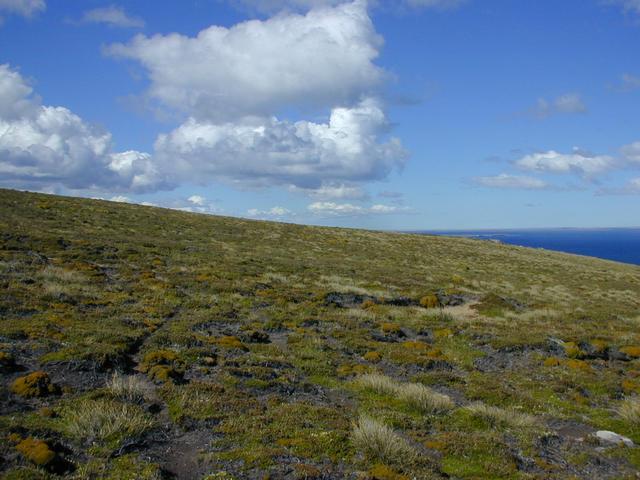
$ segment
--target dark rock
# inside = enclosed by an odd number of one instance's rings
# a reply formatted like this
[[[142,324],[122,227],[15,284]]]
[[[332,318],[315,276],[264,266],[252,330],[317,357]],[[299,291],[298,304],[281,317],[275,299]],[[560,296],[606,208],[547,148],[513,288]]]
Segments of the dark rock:
[[[397,297],[384,301],[385,305],[398,306],[400,307],[419,306],[419,301],[411,298],[402,296],[403,297]]]
[[[246,341],[250,343],[254,343],[265,344],[271,343],[269,334],[263,331],[251,331],[246,337]]]
[[[352,308],[360,306],[366,301],[377,303],[377,298],[370,295],[332,292],[326,295],[325,300],[325,305],[334,305],[343,308]]]
[[[447,294],[444,292],[437,292],[436,296],[441,307],[451,307],[460,306],[465,304],[476,299],[474,296],[465,294]]]

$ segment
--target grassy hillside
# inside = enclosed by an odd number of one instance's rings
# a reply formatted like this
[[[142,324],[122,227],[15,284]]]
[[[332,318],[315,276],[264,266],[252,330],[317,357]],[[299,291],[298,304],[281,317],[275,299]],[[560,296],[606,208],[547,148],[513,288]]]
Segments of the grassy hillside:
[[[640,444],[640,268],[612,262],[473,240],[298,226],[191,214],[155,208],[0,190],[0,474],[5,478],[353,479],[500,478],[638,478],[640,449],[597,439],[596,430],[611,430]]]

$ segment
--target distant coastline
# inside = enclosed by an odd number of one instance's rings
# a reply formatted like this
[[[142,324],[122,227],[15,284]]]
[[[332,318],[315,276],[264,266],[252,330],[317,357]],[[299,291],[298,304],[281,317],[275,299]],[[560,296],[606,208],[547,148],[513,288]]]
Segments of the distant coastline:
[[[640,227],[632,228],[548,228],[526,229],[497,229],[475,230],[432,230],[414,231],[410,233],[464,237],[495,241],[499,241],[506,244],[545,249],[581,255],[589,256],[631,264],[640,265]]]

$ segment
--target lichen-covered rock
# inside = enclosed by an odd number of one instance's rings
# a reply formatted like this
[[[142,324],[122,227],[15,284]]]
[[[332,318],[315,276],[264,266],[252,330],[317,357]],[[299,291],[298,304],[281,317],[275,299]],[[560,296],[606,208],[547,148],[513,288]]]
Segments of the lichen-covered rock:
[[[51,394],[55,394],[59,392],[59,388],[51,382],[47,373],[42,371],[37,371],[16,379],[11,386],[11,391],[15,394],[27,398],[41,397]]]

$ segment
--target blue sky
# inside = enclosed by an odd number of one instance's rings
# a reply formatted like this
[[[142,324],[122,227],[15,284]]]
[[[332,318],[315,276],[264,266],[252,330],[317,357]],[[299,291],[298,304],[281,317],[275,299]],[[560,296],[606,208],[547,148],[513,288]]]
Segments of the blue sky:
[[[640,0],[521,0],[412,0],[375,2],[328,0],[185,0],[104,2],[95,0],[0,0],[0,186],[143,203],[201,212],[303,223],[388,229],[417,229],[639,226],[640,215],[640,137],[638,115],[640,104]]]

